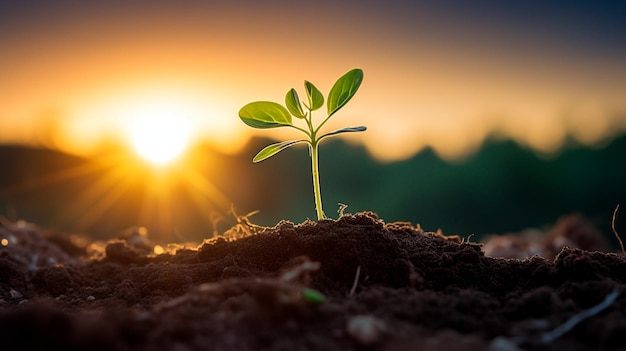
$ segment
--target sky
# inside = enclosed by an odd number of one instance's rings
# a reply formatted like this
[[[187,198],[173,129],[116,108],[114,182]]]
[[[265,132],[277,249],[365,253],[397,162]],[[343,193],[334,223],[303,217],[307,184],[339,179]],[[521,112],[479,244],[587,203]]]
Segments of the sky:
[[[626,131],[626,7],[622,2],[553,1],[547,2],[509,1],[296,1],[82,1],[0,1],[0,142],[48,146],[79,154],[90,154],[109,141],[130,144],[137,120],[172,117],[185,123],[194,142],[208,142],[225,152],[237,153],[251,136],[258,135],[284,140],[294,138],[293,129],[253,130],[239,121],[238,110],[248,102],[259,100],[283,102],[285,94],[293,86],[304,96],[303,81],[310,80],[325,94],[339,76],[353,68],[362,68],[366,77],[357,95],[328,122],[327,129],[366,124],[368,132],[345,136],[350,143],[365,145],[372,155],[383,162],[406,159],[429,145],[444,159],[458,159],[475,152],[488,137],[511,138],[546,155],[557,153],[568,139],[587,145],[598,145]]]

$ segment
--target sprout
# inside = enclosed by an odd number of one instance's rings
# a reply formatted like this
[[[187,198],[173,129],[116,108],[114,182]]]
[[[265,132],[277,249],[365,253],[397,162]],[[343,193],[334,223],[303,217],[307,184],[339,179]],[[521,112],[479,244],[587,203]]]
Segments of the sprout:
[[[310,154],[312,165],[312,172],[315,201],[318,220],[325,218],[322,205],[319,176],[318,155],[318,148],[320,141],[327,137],[348,132],[361,132],[366,130],[366,126],[347,127],[325,133],[320,135],[320,130],[327,121],[355,95],[363,79],[363,71],[359,69],[353,69],[338,79],[331,89],[326,100],[327,110],[327,117],[318,125],[314,127],[312,119],[312,113],[324,106],[324,95],[309,81],[304,82],[305,91],[307,96],[307,102],[301,102],[295,89],[288,90],[285,99],[285,106],[270,101],[260,101],[249,103],[240,109],[239,116],[244,123],[254,128],[261,129],[283,127],[291,127],[305,134],[307,138],[275,143],[264,148],[253,158],[253,162],[260,162],[287,148],[299,143],[305,143],[309,145]],[[305,129],[292,124],[292,116],[302,120],[307,124]]]

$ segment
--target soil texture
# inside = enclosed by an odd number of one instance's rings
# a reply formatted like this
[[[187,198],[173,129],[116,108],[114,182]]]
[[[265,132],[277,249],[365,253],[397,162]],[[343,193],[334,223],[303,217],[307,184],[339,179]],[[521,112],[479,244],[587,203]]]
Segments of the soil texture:
[[[600,252],[604,244],[579,218],[564,220],[541,244],[520,243],[530,256],[522,259],[486,256],[511,251],[511,241],[481,244],[424,231],[410,223],[385,223],[373,213],[361,213],[334,220],[308,221],[297,225],[287,221],[263,230],[244,221],[223,235],[196,246],[154,246],[140,227],[106,243],[92,243],[83,238],[41,230],[29,224],[4,221],[0,224],[0,335],[0,350],[443,350],[626,350],[626,260],[620,254]]]

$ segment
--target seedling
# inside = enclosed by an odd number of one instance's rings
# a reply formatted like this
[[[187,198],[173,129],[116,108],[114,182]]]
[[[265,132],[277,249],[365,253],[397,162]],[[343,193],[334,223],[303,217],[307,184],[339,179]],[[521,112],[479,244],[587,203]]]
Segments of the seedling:
[[[324,106],[324,96],[313,84],[305,80],[304,85],[308,102],[300,101],[296,90],[292,88],[287,93],[285,99],[285,107],[277,103],[268,101],[260,101],[249,103],[240,109],[239,116],[244,123],[254,128],[262,129],[282,127],[291,127],[305,134],[307,138],[274,143],[264,148],[253,158],[253,162],[260,162],[274,155],[283,150],[299,143],[305,143],[309,145],[315,202],[318,220],[325,218],[322,205],[319,176],[318,153],[319,143],[325,138],[347,132],[361,132],[366,130],[366,126],[347,127],[325,133],[320,135],[320,130],[327,121],[354,96],[363,79],[363,73],[361,69],[353,69],[338,79],[331,89],[326,100],[327,116],[317,127],[313,125],[312,113]],[[306,129],[293,125],[292,116],[302,120],[306,123]]]

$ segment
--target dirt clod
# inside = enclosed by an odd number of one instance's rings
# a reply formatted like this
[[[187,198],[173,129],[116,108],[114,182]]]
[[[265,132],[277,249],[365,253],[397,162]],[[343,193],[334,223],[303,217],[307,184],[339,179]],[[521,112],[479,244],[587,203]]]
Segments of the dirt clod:
[[[99,250],[87,243],[69,244],[62,237],[42,235],[36,227],[3,225],[3,233],[11,236],[11,244],[0,249],[0,337],[2,350],[310,350],[515,350],[519,348],[549,350],[621,350],[626,348],[626,298],[620,297],[602,311],[580,322],[575,328],[544,345],[518,342],[534,339],[604,300],[613,291],[626,291],[626,258],[616,254],[584,250],[595,245],[561,249],[554,258],[507,259],[484,256],[481,245],[425,231],[406,222],[386,224],[373,213],[361,213],[330,220],[297,224],[286,222],[238,240],[212,239],[195,248],[186,247],[156,255],[144,235],[112,240]],[[575,221],[564,224],[559,233],[591,233]],[[305,297],[311,290],[319,294],[315,304]]]

